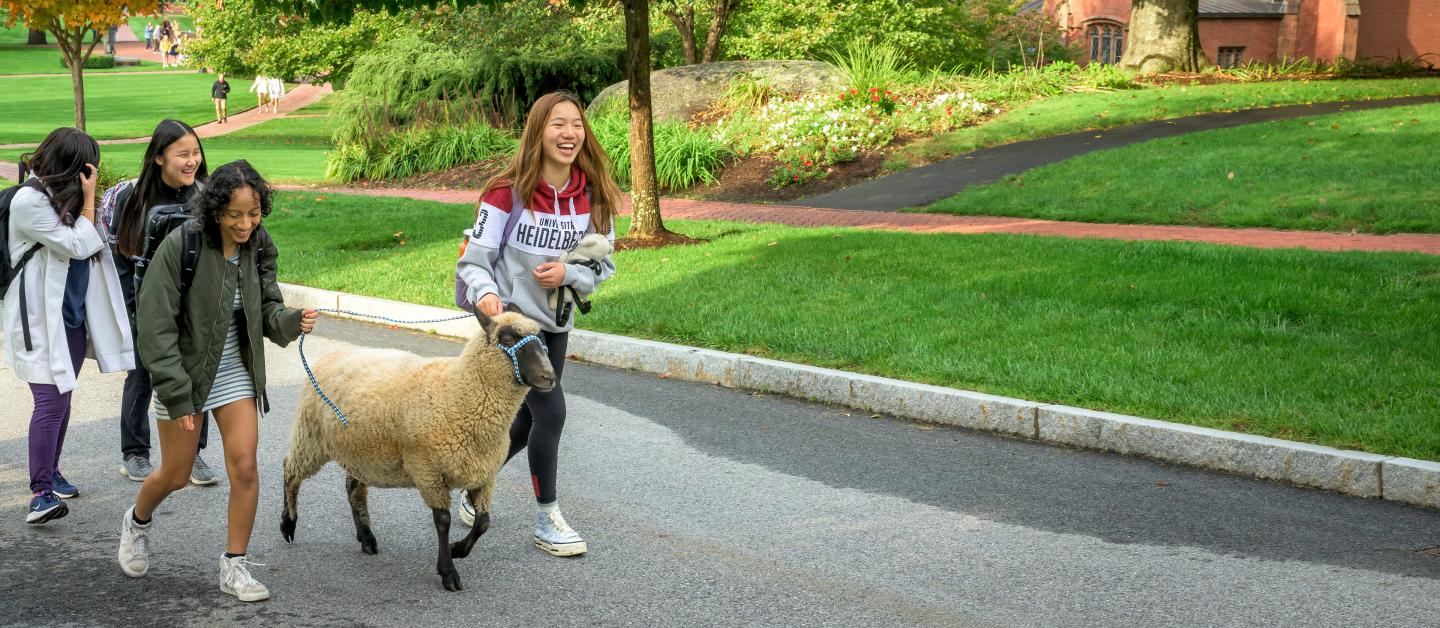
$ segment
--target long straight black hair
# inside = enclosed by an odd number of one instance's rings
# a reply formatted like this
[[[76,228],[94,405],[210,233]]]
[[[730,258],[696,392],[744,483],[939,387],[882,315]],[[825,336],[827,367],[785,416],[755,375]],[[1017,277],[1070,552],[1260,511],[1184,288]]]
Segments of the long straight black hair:
[[[85,132],[72,127],[64,127],[53,130],[27,159],[28,169],[38,179],[39,185],[31,184],[48,197],[50,203],[65,226],[73,225],[87,202],[84,196],[80,175],[87,172],[86,165],[94,166],[97,178],[100,161],[98,142]]]
[[[199,137],[190,125],[175,119],[165,119],[159,123],[153,132],[145,154],[138,179],[125,204],[115,218],[116,224],[114,230],[118,252],[127,256],[143,255],[142,246],[146,213],[156,203],[164,186],[161,167],[155,162],[171,144],[186,136],[193,136],[199,146]],[[203,146],[200,146],[201,161],[196,173],[196,181],[203,181],[209,177]]]

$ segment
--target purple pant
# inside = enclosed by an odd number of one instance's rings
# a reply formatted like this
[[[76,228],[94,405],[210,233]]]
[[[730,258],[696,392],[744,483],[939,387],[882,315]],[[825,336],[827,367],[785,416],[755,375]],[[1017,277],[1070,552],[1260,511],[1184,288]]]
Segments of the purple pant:
[[[29,455],[30,489],[35,493],[52,489],[52,475],[56,472],[71,412],[71,393],[60,394],[56,385],[32,384],[30,386],[35,405],[29,431]],[[87,339],[84,325],[77,328],[66,327],[66,337],[73,369],[78,377],[86,353]]]

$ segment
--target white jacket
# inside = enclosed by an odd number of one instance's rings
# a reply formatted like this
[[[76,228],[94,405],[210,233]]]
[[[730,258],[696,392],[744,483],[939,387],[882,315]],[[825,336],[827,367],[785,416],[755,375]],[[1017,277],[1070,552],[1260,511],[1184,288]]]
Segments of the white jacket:
[[[285,94],[285,85],[283,80],[279,78],[269,77],[267,80],[268,84],[267,86],[268,92],[272,100],[277,100],[282,98]]]
[[[45,195],[27,186],[16,193],[12,202],[8,236],[10,248],[7,252],[13,263],[36,242],[43,244],[3,296],[3,332],[4,358],[19,378],[29,383],[55,385],[62,394],[76,389],[76,375],[71,365],[62,312],[65,287],[71,259],[90,258],[91,276],[85,298],[85,322],[88,338],[87,356],[97,360],[101,372],[115,372],[134,369],[134,344],[121,290],[119,276],[110,254],[94,255],[104,249],[105,239],[98,226],[80,216],[72,227],[63,226]],[[23,284],[31,347],[26,349],[19,294]]]

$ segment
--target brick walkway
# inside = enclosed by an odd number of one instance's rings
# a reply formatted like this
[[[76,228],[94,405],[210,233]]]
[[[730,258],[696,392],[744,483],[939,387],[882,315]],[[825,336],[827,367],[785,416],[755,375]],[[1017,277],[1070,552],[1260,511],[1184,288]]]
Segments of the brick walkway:
[[[728,220],[807,227],[835,226],[926,233],[949,233],[964,234],[1003,233],[1083,238],[1192,241],[1260,248],[1300,248],[1328,251],[1378,251],[1411,252],[1440,255],[1440,234],[1377,235],[1249,229],[1080,223],[984,216],[960,216],[817,208],[782,205],[737,204],[673,198],[664,198],[661,203],[663,217],[670,219]],[[473,204],[478,200],[478,190],[370,189],[363,188],[279,186],[283,189],[406,198],[452,203]]]

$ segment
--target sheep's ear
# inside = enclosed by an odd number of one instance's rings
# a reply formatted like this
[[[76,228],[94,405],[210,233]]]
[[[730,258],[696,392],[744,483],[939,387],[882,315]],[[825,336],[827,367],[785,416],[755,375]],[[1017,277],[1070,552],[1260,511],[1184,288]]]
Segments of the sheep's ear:
[[[482,329],[487,336],[491,334],[493,330],[494,323],[493,319],[482,313],[478,305],[472,310]]]
[[[505,311],[513,313],[521,313],[521,310],[518,305],[512,302],[506,306]]]

